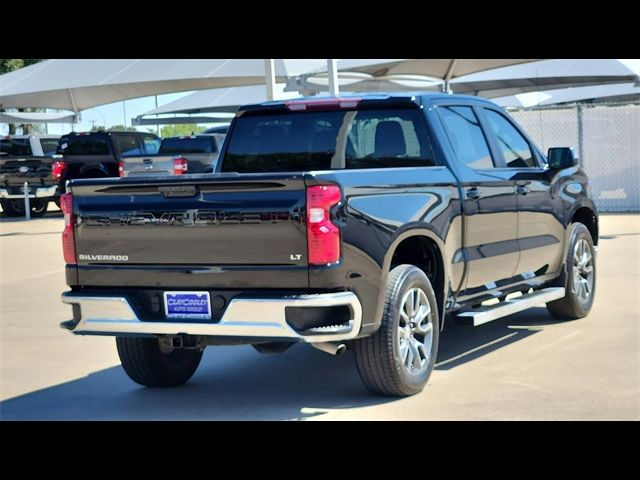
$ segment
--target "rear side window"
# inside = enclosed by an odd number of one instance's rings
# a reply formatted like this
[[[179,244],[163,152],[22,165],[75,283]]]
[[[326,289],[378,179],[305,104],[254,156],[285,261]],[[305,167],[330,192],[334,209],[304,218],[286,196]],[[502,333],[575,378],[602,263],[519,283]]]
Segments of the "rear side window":
[[[227,140],[229,144],[222,168],[225,172],[304,171],[313,170],[414,167],[434,166],[435,162],[426,128],[426,123],[421,111],[412,109],[390,109],[384,110],[334,111],[245,115],[237,119],[232,135]]]
[[[44,155],[47,156],[55,154],[58,144],[58,139],[39,139]]]
[[[109,155],[109,150],[106,139],[103,137],[81,136],[77,136],[73,137],[61,137],[57,152],[58,154],[69,155]]]
[[[28,138],[23,139],[0,139],[0,152],[3,156],[7,155],[12,156],[28,156],[32,155],[32,152]]]
[[[198,137],[192,138],[188,137],[182,138],[179,137],[175,138],[168,138],[163,140],[159,150],[159,154],[182,154],[213,153],[217,152],[217,150],[213,137]]]
[[[145,155],[157,154],[159,150],[161,143],[161,139],[157,137],[143,136],[143,146]]]
[[[459,160],[474,169],[485,169],[494,167],[494,163],[492,159],[487,141],[480,126],[478,119],[471,107],[463,106],[442,106],[438,109],[445,128],[453,146],[453,148]]]
[[[134,135],[112,135],[113,142],[117,149],[123,156],[138,155],[144,154],[143,153],[137,141],[137,137]]]
[[[512,168],[516,168],[539,167],[531,149],[529,144],[525,138],[503,115],[495,111],[485,108],[484,112],[491,128],[495,136],[498,146],[505,160],[507,167]]]

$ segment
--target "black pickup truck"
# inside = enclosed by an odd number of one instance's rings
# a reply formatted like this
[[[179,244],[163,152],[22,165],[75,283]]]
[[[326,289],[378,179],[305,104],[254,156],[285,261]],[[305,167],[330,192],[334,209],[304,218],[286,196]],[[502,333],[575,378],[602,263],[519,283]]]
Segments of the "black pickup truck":
[[[114,335],[124,370],[134,381],[150,387],[183,384],[194,374],[206,345],[251,343],[259,352],[279,352],[296,342],[305,342],[334,355],[352,349],[363,382],[376,393],[407,396],[423,389],[436,362],[439,337],[447,312],[475,326],[544,303],[555,318],[572,319],[587,316],[594,300],[598,216],[589,194],[587,178],[570,148],[551,149],[546,157],[510,117],[492,102],[473,97],[441,94],[370,94],[337,98],[315,98],[264,103],[241,108],[232,122],[215,173],[156,179],[73,180],[63,200],[66,222],[63,238],[68,290],[61,299],[72,307],[73,317],[61,326],[77,334]]]
[[[67,180],[82,178],[96,178],[119,177],[119,165],[124,156],[156,154],[160,145],[160,138],[154,134],[130,131],[113,131],[109,132],[99,131],[97,132],[73,132],[61,137],[59,141],[56,153],[57,160],[53,167],[54,176],[58,180],[60,191],[64,193]]]

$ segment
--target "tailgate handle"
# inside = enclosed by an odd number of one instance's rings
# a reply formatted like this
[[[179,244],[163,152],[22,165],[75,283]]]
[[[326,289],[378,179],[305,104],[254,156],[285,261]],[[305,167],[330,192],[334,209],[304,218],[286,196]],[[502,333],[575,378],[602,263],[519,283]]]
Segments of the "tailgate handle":
[[[159,190],[163,196],[168,198],[173,197],[192,197],[198,195],[198,187],[191,185],[181,186],[183,185],[175,185],[173,186],[159,187]]]

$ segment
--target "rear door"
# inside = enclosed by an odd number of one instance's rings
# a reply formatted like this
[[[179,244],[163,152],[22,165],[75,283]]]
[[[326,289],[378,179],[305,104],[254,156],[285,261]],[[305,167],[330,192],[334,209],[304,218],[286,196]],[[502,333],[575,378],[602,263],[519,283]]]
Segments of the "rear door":
[[[515,181],[511,177],[511,173],[497,168],[498,164],[494,156],[475,107],[471,104],[455,104],[443,103],[438,105],[437,111],[448,137],[451,154],[456,157],[455,167],[461,182],[464,218],[463,249],[454,257],[454,262],[468,262],[464,290],[470,295],[495,288],[503,282],[508,282],[515,274],[518,262],[519,252],[517,237],[517,206]]]
[[[537,150],[530,141],[505,114],[494,108],[483,107],[482,112],[504,168],[502,170],[516,185],[518,213],[518,239],[520,252],[517,273],[525,278],[558,272],[561,265],[563,253],[562,243],[564,238],[564,229],[560,215],[562,211],[562,201],[559,194],[554,195],[549,174]]]

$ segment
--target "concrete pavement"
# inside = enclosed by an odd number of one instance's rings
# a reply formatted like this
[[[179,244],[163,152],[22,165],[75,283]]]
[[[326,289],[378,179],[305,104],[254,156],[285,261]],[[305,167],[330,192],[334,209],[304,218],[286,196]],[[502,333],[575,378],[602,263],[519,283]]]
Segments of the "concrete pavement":
[[[58,328],[59,322],[70,317],[70,309],[59,301],[59,294],[65,289],[60,234],[63,224],[60,212],[50,212],[46,218],[27,222],[0,217],[0,419],[13,419],[393,419],[640,419],[640,215],[602,215],[596,301],[590,317],[572,322],[556,322],[541,307],[474,328],[448,323],[442,336],[438,364],[426,389],[421,394],[401,400],[370,395],[361,384],[350,352],[336,358],[300,344],[279,355],[260,355],[250,347],[208,347],[198,372],[186,386],[163,390],[146,389],[131,382],[121,369],[112,337],[76,337]]]

